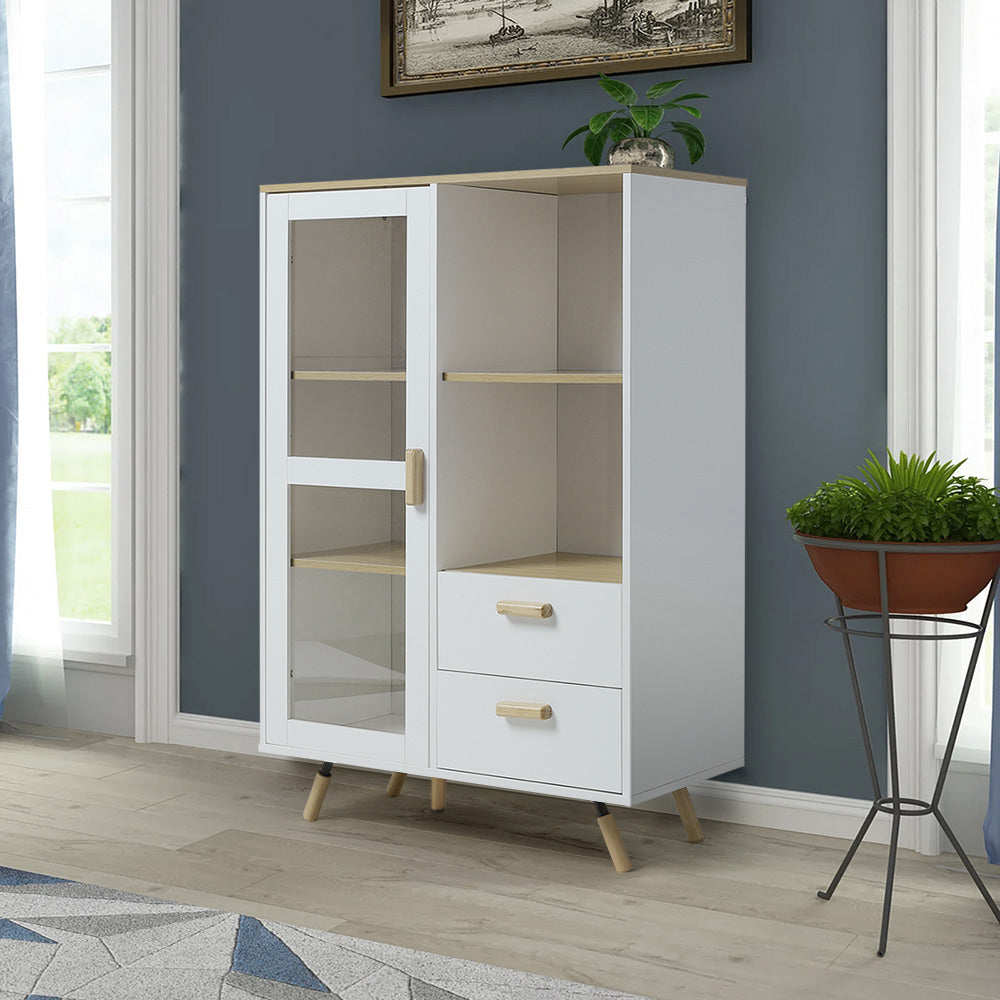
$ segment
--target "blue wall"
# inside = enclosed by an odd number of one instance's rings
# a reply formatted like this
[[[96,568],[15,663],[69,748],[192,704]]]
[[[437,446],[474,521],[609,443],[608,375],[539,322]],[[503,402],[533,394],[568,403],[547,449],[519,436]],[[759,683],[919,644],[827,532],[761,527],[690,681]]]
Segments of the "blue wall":
[[[834,794],[866,795],[868,783],[839,639],[819,624],[832,610],[832,597],[816,579],[783,520],[784,507],[823,480],[852,470],[869,448],[885,444],[886,85],[884,4],[863,0],[818,3],[799,0],[754,0],[753,63],[681,71],[693,89],[711,94],[703,122],[709,150],[697,169],[749,178],[748,306],[749,320],[747,768],[732,777],[750,783]],[[562,137],[605,103],[592,78],[392,99],[379,97],[379,21],[377,0],[183,0],[181,21],[182,169],[181,708],[187,712],[254,720],[258,715],[257,473],[258,184],[274,182],[581,165],[579,148],[559,152]],[[875,718],[882,704],[876,676],[869,672]],[[643,88],[666,73],[630,78]]]

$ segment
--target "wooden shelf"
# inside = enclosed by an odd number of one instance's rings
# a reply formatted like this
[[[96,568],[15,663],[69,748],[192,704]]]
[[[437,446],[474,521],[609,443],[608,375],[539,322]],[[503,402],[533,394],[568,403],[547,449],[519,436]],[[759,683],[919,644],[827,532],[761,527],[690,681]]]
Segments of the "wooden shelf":
[[[406,372],[401,370],[336,371],[293,370],[290,377],[294,380],[370,382],[406,382]]]
[[[621,372],[609,371],[528,371],[526,372],[443,372],[442,377],[443,381],[458,382],[497,383],[570,384],[622,384],[623,377]]]
[[[576,553],[553,552],[532,556],[456,568],[455,572],[468,572],[512,576],[617,583],[622,583],[622,558]]]
[[[396,575],[403,575],[405,571],[405,549],[403,543],[395,542],[383,542],[347,548],[316,552],[293,556],[291,562],[292,567]]]

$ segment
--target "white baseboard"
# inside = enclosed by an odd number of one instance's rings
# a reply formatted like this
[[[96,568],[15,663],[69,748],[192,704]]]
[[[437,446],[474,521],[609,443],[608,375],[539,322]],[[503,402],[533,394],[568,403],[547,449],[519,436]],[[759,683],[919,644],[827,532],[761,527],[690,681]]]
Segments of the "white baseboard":
[[[169,728],[169,743],[178,745],[252,755],[258,754],[259,742],[259,723],[184,713],[177,713],[171,721]]]
[[[848,839],[853,839],[871,807],[871,801],[710,780],[689,788],[698,815],[702,818],[778,830]],[[866,841],[888,844],[890,831],[890,817],[880,813],[866,836]],[[658,812],[677,813],[670,795],[644,803],[642,808]]]
[[[699,816],[703,818],[772,829],[850,839],[855,836],[870,807],[870,801],[722,782],[710,781],[691,786],[690,790]],[[258,754],[259,724],[184,713],[178,713],[170,726],[170,743],[244,754]],[[886,844],[889,838],[889,817],[880,814],[865,839]],[[645,802],[642,808],[650,811],[676,813],[671,795]]]

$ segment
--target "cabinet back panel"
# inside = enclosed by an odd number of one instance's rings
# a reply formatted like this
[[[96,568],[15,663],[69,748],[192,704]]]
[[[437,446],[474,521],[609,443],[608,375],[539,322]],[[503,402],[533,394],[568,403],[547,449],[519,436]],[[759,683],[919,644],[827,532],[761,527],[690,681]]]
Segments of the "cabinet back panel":
[[[395,491],[318,487],[294,486],[289,488],[290,538],[292,555],[380,542],[403,541],[403,492]]]
[[[292,258],[289,310],[293,367],[342,369],[402,367],[405,339],[406,253],[406,220],[401,218],[375,219],[312,219],[291,223],[289,250]]]
[[[293,370],[315,371],[402,370],[406,364],[406,219],[397,217],[292,221],[290,232],[289,368]],[[290,388],[290,454],[298,456],[402,460],[405,443],[405,383],[365,383],[295,380]]]
[[[616,371],[622,369],[622,202],[620,193],[563,196],[558,197],[558,367],[563,370]]]
[[[538,386],[446,383],[442,386],[439,408],[438,469],[438,539],[439,567],[443,569],[552,551],[556,545],[556,407],[555,386]]]
[[[290,456],[403,461],[405,452],[405,382],[339,382],[292,380],[290,390]]]
[[[556,366],[557,282],[557,199],[552,196],[441,185],[437,190],[438,226],[438,358],[440,370],[512,370],[551,369]]]
[[[558,421],[557,542],[558,551],[614,556],[622,555],[622,386],[586,385],[564,385],[558,387],[557,417]]]
[[[344,369],[401,367],[405,345],[405,218],[374,219],[299,220],[290,224],[291,283],[290,302],[291,359],[294,367]]]
[[[622,367],[622,195],[618,193],[561,195],[558,200],[559,267],[558,366],[562,370],[617,371]],[[558,455],[557,541],[559,551],[621,556],[622,549],[622,392],[619,386],[560,386],[557,393]]]

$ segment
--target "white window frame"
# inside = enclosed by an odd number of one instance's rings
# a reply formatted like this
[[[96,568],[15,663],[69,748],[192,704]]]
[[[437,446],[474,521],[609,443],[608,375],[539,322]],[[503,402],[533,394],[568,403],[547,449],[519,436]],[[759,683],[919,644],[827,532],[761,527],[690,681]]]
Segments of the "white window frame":
[[[68,661],[128,668],[133,654],[134,531],[133,492],[133,425],[134,253],[135,249],[133,183],[135,105],[133,97],[134,31],[133,0],[111,0],[112,189],[111,194],[112,221],[112,448],[111,511],[112,619],[110,623],[62,618],[63,657]]]
[[[117,627],[112,634],[88,623],[68,622],[64,654],[67,662],[91,663],[106,669],[134,672],[134,737],[139,742],[169,742],[179,714],[178,398],[179,168],[179,0],[113,0],[113,141],[128,144],[118,163],[112,204],[128,207],[113,219],[115,283],[113,348],[120,362],[113,381],[113,422],[119,434],[114,459],[115,486],[113,516],[120,529],[115,554]]]
[[[135,740],[168,743],[179,712],[179,611],[178,504],[179,482],[178,420],[179,30],[179,0],[132,0],[133,20],[135,258],[134,385],[135,621]]]
[[[937,303],[937,22],[945,7],[955,0],[887,0],[888,67],[887,206],[887,398],[887,448],[927,454],[938,447]],[[939,770],[934,753],[937,711],[936,656],[931,643],[905,642],[894,646],[895,697],[900,759],[900,782],[908,794],[930,800]],[[928,855],[941,853],[940,833],[933,817],[922,817],[902,826],[900,844]]]
[[[949,386],[941,380],[938,330],[954,323],[956,305],[954,291],[958,239],[954,161],[947,153],[958,140],[956,106],[961,33],[962,0],[887,0],[888,54],[888,200],[887,233],[888,290],[887,447],[925,454],[939,449],[943,430],[939,425],[940,405],[948,405]],[[907,793],[929,800],[938,776],[940,749],[937,745],[938,655],[933,643],[909,643],[894,646],[895,689],[901,764],[901,782]],[[900,844],[931,855],[941,853],[941,834],[934,817],[921,817],[902,827]],[[969,748],[957,747],[954,758],[966,770],[981,768],[981,754]]]

